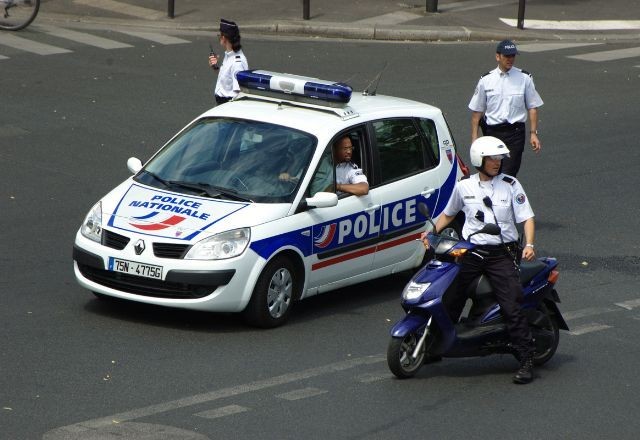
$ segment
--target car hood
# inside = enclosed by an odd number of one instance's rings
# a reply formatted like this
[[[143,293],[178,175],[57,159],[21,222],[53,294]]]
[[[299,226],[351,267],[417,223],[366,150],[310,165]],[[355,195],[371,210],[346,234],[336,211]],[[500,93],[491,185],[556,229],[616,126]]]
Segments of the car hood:
[[[290,204],[262,204],[215,199],[195,196],[144,186],[129,179],[102,198],[102,216],[104,224],[110,229],[118,231],[190,242],[194,242],[216,233],[243,227],[249,227],[268,222],[286,216],[290,208]]]

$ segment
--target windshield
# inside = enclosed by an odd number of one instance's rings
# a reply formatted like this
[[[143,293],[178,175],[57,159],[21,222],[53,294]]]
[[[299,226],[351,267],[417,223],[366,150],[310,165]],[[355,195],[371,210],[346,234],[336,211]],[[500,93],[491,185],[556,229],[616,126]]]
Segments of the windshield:
[[[317,141],[313,135],[286,127],[254,121],[222,118],[208,118],[197,121],[161,150],[134,179],[145,184],[173,191],[219,198],[267,203],[288,203],[292,201],[312,157]]]

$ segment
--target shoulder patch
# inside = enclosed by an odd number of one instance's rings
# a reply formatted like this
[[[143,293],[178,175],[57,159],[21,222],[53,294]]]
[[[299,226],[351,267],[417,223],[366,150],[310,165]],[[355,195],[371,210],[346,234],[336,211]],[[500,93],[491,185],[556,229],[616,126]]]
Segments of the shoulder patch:
[[[515,179],[511,177],[504,175],[506,176],[503,176],[502,180],[510,184],[510,185],[514,185],[515,183]]]

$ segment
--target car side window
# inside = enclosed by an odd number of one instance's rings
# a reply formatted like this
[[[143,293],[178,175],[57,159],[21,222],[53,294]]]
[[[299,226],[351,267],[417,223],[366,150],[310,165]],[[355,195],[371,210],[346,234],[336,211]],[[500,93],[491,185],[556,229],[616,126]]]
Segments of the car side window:
[[[439,143],[437,134],[437,130],[435,124],[432,120],[428,119],[420,118],[419,123],[421,129],[426,140],[427,145],[430,149],[434,156],[428,155],[428,161],[435,159],[435,162],[433,162],[433,166],[437,165],[440,160],[440,154]]]
[[[310,197],[312,197],[318,192],[335,192],[334,165],[332,150],[331,146],[328,146],[323,153],[322,157],[311,181],[309,188]]]
[[[425,160],[424,143],[413,119],[389,119],[376,121],[372,125],[374,130],[375,142],[378,153],[381,177],[381,183],[389,182],[420,171],[425,168]]]

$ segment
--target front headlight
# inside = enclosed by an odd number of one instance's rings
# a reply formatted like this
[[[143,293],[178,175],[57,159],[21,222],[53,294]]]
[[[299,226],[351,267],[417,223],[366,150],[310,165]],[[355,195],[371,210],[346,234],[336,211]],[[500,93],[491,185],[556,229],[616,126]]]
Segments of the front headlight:
[[[184,258],[185,259],[212,260],[226,259],[238,256],[244,252],[250,240],[250,228],[242,228],[234,230],[220,233],[205,239],[197,243],[192,247]]]
[[[430,287],[431,283],[419,283],[412,281],[406,285],[403,291],[402,296],[404,300],[413,300],[418,298]]]
[[[82,223],[81,230],[82,235],[87,238],[96,242],[101,243],[102,226],[101,228],[102,220],[102,213],[101,202],[98,202],[89,212]]]

